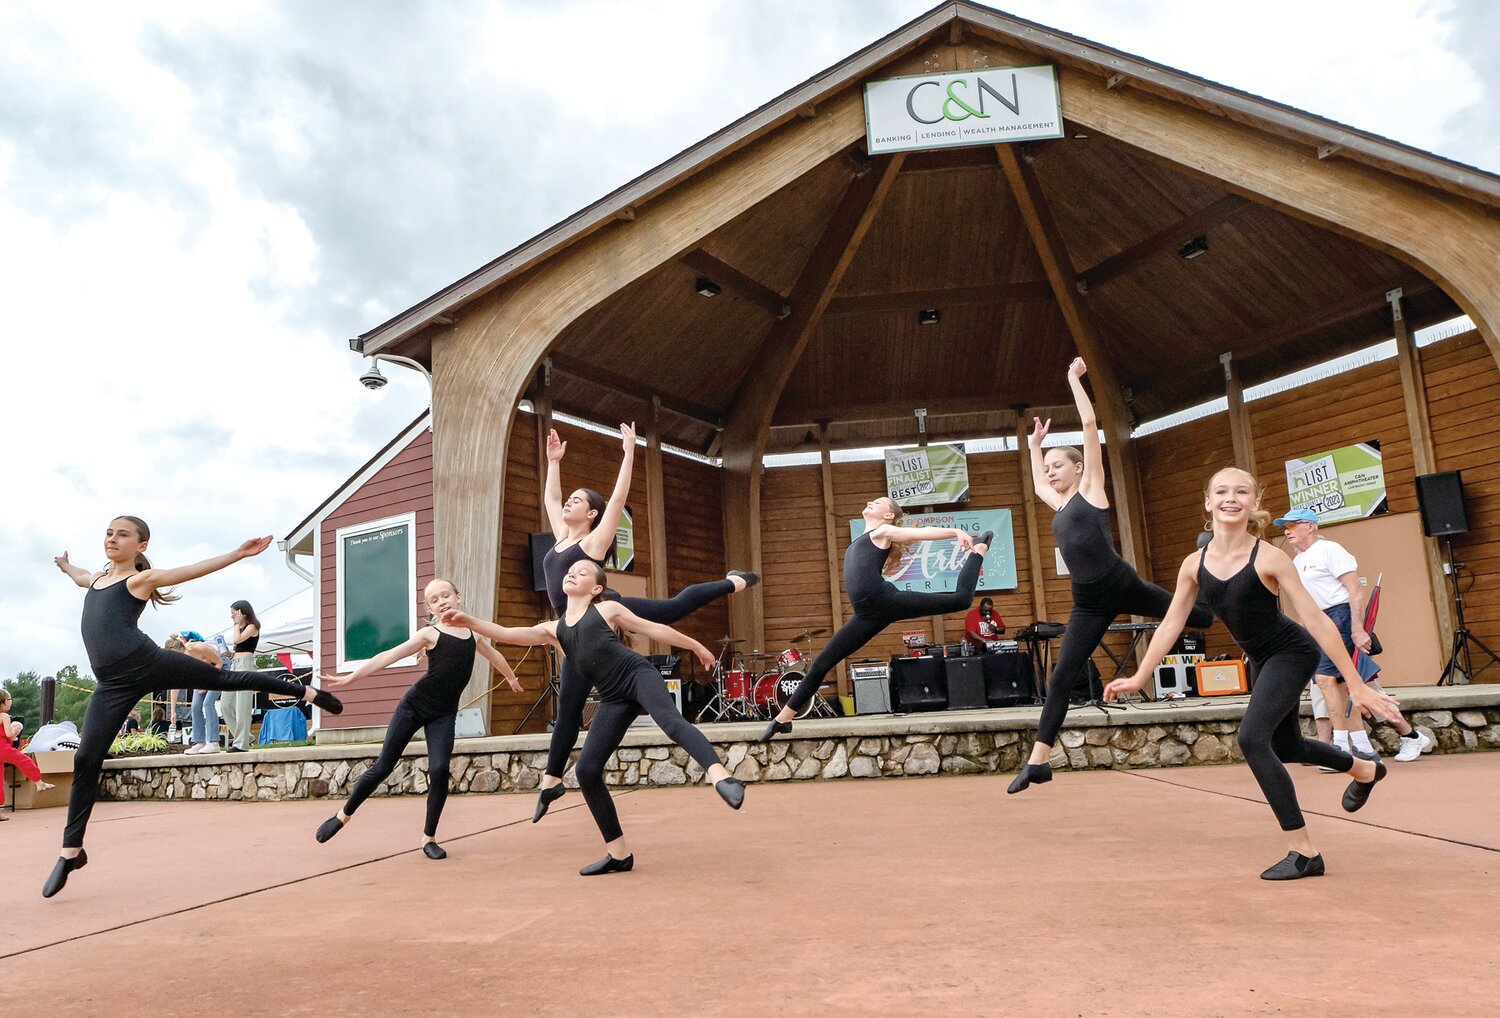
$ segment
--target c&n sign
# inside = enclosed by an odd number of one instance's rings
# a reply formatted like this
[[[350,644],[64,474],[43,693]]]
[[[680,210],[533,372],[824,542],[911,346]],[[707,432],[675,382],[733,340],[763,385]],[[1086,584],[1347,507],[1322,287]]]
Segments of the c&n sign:
[[[867,152],[872,155],[905,151],[1064,137],[1057,83],[1053,66],[978,69],[953,73],[910,76],[866,83],[864,96],[867,127]]]

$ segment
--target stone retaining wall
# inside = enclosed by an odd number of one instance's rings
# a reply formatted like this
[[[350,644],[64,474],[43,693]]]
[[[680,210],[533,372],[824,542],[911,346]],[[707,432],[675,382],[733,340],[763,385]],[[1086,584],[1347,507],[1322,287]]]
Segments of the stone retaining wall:
[[[732,772],[748,782],[1014,772],[1021,766],[1035,737],[1035,712],[986,711],[903,717],[858,718],[798,725],[812,737],[776,741],[767,746],[753,742],[760,725],[719,725],[705,728]],[[379,751],[374,744],[256,751],[244,756],[142,758],[106,762],[100,796],[110,799],[280,800],[345,796]],[[1243,760],[1235,739],[1243,702],[1151,711],[1143,710],[1071,718],[1053,754],[1053,766],[1083,769],[1183,766]],[[523,792],[537,788],[546,760],[545,735],[459,741],[451,766],[450,789],[456,792]],[[671,786],[702,781],[702,771],[657,729],[633,730],[609,762],[605,780],[616,787]],[[1438,754],[1500,749],[1500,706],[1478,705],[1452,709],[1417,710],[1409,720],[1433,737]],[[429,785],[425,746],[417,742],[375,794],[423,794]],[[1383,724],[1371,736],[1386,754],[1396,752],[1398,735]],[[1448,697],[1452,700],[1500,699],[1500,688],[1487,697]],[[564,782],[577,787],[571,769]]]

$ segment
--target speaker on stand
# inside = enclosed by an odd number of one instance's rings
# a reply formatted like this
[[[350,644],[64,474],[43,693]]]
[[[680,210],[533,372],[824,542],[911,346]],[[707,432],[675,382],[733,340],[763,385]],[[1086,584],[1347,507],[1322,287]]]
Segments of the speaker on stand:
[[[1449,655],[1438,680],[1438,684],[1470,683],[1475,675],[1500,662],[1500,656],[1468,631],[1464,615],[1464,589],[1459,577],[1465,566],[1453,558],[1452,535],[1467,533],[1469,529],[1460,471],[1417,475],[1416,482],[1419,507],[1425,536],[1443,538],[1455,609],[1455,625]],[[1476,648],[1484,657],[1476,672],[1473,660]]]

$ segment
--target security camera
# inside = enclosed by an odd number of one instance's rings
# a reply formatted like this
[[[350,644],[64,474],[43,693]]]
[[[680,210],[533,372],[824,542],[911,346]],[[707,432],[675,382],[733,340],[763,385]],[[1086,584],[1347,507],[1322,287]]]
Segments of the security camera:
[[[387,385],[388,379],[380,371],[377,363],[372,360],[368,369],[364,374],[360,376],[359,381],[364,387],[372,391],[380,390]]]

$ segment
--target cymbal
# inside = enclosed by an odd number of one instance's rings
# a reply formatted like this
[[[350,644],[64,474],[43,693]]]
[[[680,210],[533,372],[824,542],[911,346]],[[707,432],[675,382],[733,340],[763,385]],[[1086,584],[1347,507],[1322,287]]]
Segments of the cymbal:
[[[712,641],[722,646],[726,646],[730,645],[739,644],[746,642],[743,638],[733,638],[726,636]]]
[[[806,630],[790,638],[791,642],[797,642],[828,633],[829,629],[826,627]]]
[[[740,656],[747,660],[771,660],[775,659],[776,655],[757,651],[743,652]]]

